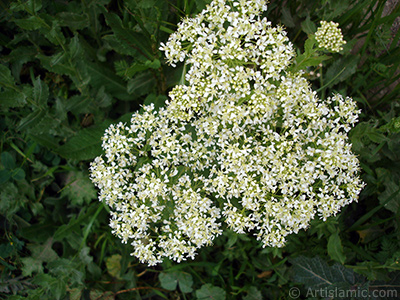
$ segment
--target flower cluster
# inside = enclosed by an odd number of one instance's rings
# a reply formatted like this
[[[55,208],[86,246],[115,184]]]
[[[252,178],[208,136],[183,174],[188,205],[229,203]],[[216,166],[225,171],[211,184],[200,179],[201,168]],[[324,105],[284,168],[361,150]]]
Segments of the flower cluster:
[[[170,92],[167,106],[157,111],[153,105],[143,106],[143,113],[134,113],[130,122],[109,126],[103,140],[104,157],[97,157],[91,165],[91,178],[100,190],[99,198],[112,208],[111,226],[114,233],[126,243],[131,243],[134,250],[132,254],[150,265],[157,264],[167,257],[178,262],[194,256],[200,247],[211,244],[214,238],[222,233],[222,223],[238,233],[252,232],[264,246],[282,247],[288,235],[307,227],[316,214],[323,219],[335,214],[344,206],[356,200],[363,184],[357,175],[359,164],[347,139],[347,133],[356,122],[359,113],[353,100],[337,94],[322,102],[301,73],[290,73],[288,69],[295,54],[282,27],[274,27],[260,14],[267,8],[264,0],[251,1],[239,0],[231,2],[214,0],[196,17],[183,20],[178,29],[162,47],[170,64],[184,62],[190,67],[185,77],[189,85],[178,85]]]
[[[346,44],[346,40],[343,40],[343,36],[340,28],[338,28],[339,23],[332,22],[322,21],[320,22],[321,26],[316,30],[315,37],[318,43],[320,48],[323,48],[331,52],[338,52],[344,49],[342,45]]]

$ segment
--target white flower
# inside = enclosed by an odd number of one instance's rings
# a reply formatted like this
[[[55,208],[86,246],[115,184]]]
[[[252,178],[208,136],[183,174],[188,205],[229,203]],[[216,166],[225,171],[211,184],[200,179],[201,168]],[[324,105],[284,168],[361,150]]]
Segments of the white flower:
[[[267,20],[260,17],[261,12],[266,9],[266,1],[233,1],[215,0],[196,17],[183,20],[178,29],[162,47],[170,64],[185,61],[189,68],[186,78],[188,86],[178,85],[170,92],[167,106],[155,112],[154,105],[145,106],[142,114],[134,113],[129,124],[111,125],[104,135],[103,144],[105,155],[95,159],[90,168],[92,180],[100,191],[99,198],[113,209],[110,225],[114,234],[133,246],[133,255],[149,265],[157,264],[167,257],[178,262],[194,257],[198,249],[213,242],[222,232],[223,223],[239,234],[251,231],[266,246],[280,247],[285,244],[286,236],[308,227],[311,220],[317,215],[324,220],[340,211],[341,207],[355,201],[364,185],[358,177],[359,163],[352,151],[346,134],[356,122],[359,112],[353,99],[336,95],[321,101],[301,73],[294,74],[286,72],[295,53],[282,27],[272,27]]]
[[[346,42],[343,37],[341,30],[338,26],[339,24],[334,22],[320,21],[321,26],[316,30],[315,37],[318,43],[320,48],[323,48],[331,52],[338,52],[344,49],[342,47]]]

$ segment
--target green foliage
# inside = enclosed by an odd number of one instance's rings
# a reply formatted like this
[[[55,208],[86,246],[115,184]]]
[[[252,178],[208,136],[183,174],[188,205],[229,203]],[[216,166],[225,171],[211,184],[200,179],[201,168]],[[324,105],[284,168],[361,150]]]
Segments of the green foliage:
[[[158,268],[148,268],[130,256],[132,246],[123,244],[110,233],[107,208],[97,201],[96,191],[88,178],[88,162],[101,153],[101,139],[107,126],[116,122],[129,120],[131,113],[140,109],[140,105],[152,103],[158,108],[164,105],[169,89],[178,83],[182,75],[182,65],[174,69],[166,65],[158,46],[175,30],[180,18],[200,11],[210,0],[57,1],[20,0],[0,2],[0,18],[0,203],[1,234],[0,249],[0,298],[21,299],[288,299],[290,288],[300,288],[301,297],[324,298],[319,294],[307,295],[307,291],[357,289],[361,291],[396,290],[400,295],[400,237],[399,233],[400,193],[400,128],[399,101],[400,32],[393,24],[400,15],[400,4],[387,8],[389,1],[327,0],[310,1],[296,0],[291,1],[271,0],[266,14],[272,23],[285,25],[290,39],[298,50],[296,69],[306,66],[305,75],[323,99],[337,91],[356,99],[362,112],[360,121],[350,133],[353,149],[360,157],[363,179],[367,184],[359,200],[325,222],[314,220],[308,230],[291,236],[286,247],[279,249],[261,248],[256,240],[227,231],[193,260],[178,265],[168,261]],[[315,56],[315,41],[311,38],[321,20],[338,22],[347,42],[340,54]]]
[[[176,272],[166,273],[162,272],[159,276],[160,282],[162,287],[168,290],[172,291],[176,290],[179,284],[179,288],[182,293],[188,293],[192,292],[193,279],[191,275],[186,273],[180,272]]]

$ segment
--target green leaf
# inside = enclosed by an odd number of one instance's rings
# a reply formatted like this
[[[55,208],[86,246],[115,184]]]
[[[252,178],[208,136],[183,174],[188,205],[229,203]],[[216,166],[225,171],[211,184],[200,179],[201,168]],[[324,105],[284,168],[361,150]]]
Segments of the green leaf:
[[[56,229],[56,227],[54,223],[50,222],[45,222],[47,223],[42,223],[31,225],[28,227],[21,228],[20,233],[20,234],[23,238],[28,239],[31,241],[33,241],[41,243],[45,241],[50,237],[51,237]]]
[[[11,72],[9,68],[1,64],[0,65],[0,85],[5,86],[9,85],[14,86],[14,78],[11,74]]]
[[[362,276],[356,274],[350,269],[344,267],[343,265],[337,264],[330,266],[318,256],[317,257],[309,258],[304,256],[300,256],[288,261],[293,264],[293,280],[296,282],[303,283],[306,288],[310,288],[315,290],[320,289],[327,289],[339,286],[349,288],[353,285],[364,280]]]
[[[310,34],[309,36],[308,34],[308,38],[305,42],[305,46],[304,47],[305,53],[304,53],[306,56],[311,55],[314,51],[314,47],[316,43],[316,40],[314,35]]]
[[[183,293],[188,293],[192,292],[193,279],[191,275],[192,274],[181,272],[175,271],[177,272],[170,272],[166,273],[164,272],[160,273],[159,278],[162,287],[166,289],[171,291],[176,290],[178,284],[180,289]]]
[[[10,256],[14,249],[12,245],[8,242],[9,243],[1,244],[0,245],[0,257],[4,258],[8,258]]]
[[[161,66],[160,60],[156,59],[152,61],[151,60],[147,60],[145,63],[145,67],[146,66],[149,68],[155,69],[159,69]]]
[[[296,25],[290,11],[290,8],[286,7],[288,6],[283,6],[282,9],[282,23],[286,26],[290,28],[292,28],[296,26]]]
[[[161,95],[149,94],[145,99],[143,103],[143,105],[155,104],[154,105],[155,109],[157,110],[160,108],[165,106],[165,102],[167,99],[168,98],[164,95]]]
[[[327,246],[327,250],[330,257],[334,260],[342,264],[344,264],[344,263],[346,259],[343,249],[340,237],[338,232],[336,230],[336,232],[332,234],[329,238]]]
[[[256,287],[252,286],[251,286],[247,292],[249,293],[242,299],[245,300],[262,300],[263,298],[261,293]]]
[[[376,171],[379,182],[386,188],[378,197],[380,204],[384,204],[384,207],[394,213],[398,212],[400,208],[400,193],[398,193],[399,188],[399,180],[398,176],[394,173],[387,169],[381,168],[377,168]]]
[[[10,170],[14,169],[16,163],[14,157],[8,152],[6,151],[1,153],[1,162],[5,169]]]
[[[90,248],[88,247],[83,247],[81,251],[79,253],[79,257],[82,263],[83,263],[88,266],[89,265],[93,262],[93,258],[94,257],[90,256]]]
[[[120,43],[124,44],[126,48],[130,47],[138,50],[144,56],[149,59],[153,59],[153,54],[148,50],[152,49],[151,40],[141,33],[132,30],[124,27],[120,18],[116,14],[112,13],[105,14],[107,23],[112,29],[117,38]]]
[[[72,300],[81,300],[81,296],[82,296],[83,289],[77,288],[73,288],[68,291],[69,293],[69,299]]]
[[[155,6],[156,2],[155,0],[141,0],[137,2],[137,5],[141,8],[146,9],[151,8]]]
[[[56,151],[59,155],[65,158],[80,160],[90,160],[102,154],[102,147],[101,149],[102,140],[101,139],[104,134],[105,130],[111,123],[111,121],[106,121],[98,126],[94,126],[80,130],[77,134],[66,142],[63,146],[59,147]]]
[[[43,273],[43,262],[49,263],[57,259],[59,257],[56,253],[52,248],[53,239],[49,238],[45,243],[41,245],[37,244],[28,245],[28,247],[31,251],[32,255],[31,257],[23,258],[21,259],[24,265],[22,269],[24,276],[30,276],[34,273]]]
[[[79,171],[80,172],[69,172],[66,177],[65,181],[67,182],[66,186],[62,189],[61,196],[63,197],[67,197],[72,204],[76,206],[86,205],[90,203],[92,199],[97,199],[97,192],[89,178],[89,176],[83,172]]]
[[[107,66],[100,63],[93,63],[87,62],[86,64],[88,73],[90,77],[90,85],[94,87],[95,89],[99,89],[104,86],[106,92],[112,96],[122,100],[128,101],[132,100],[132,96],[127,93],[127,89],[126,84],[121,78],[115,75],[114,71],[108,68]]]
[[[159,274],[159,279],[162,287],[165,289],[172,291],[176,290],[178,282],[174,275],[174,273],[165,273],[163,272]]]
[[[37,109],[35,110],[27,116],[22,119],[21,120],[17,128],[18,131],[22,131],[27,128],[29,127],[32,128],[42,121],[42,119],[46,113],[45,110],[39,109]]]
[[[49,95],[49,89],[46,83],[42,81],[38,76],[33,82],[33,99],[38,106],[45,108]]]
[[[32,257],[36,259],[39,262],[46,262],[48,263],[53,261],[57,259],[58,257],[57,253],[52,249],[53,239],[49,238],[45,243],[41,244],[33,244],[28,246],[32,253]]]
[[[137,50],[120,41],[116,36],[117,35],[107,35],[102,38],[102,39],[106,41],[112,49],[113,49],[118,53],[124,55],[126,55],[136,57],[138,54]]]
[[[118,279],[121,279],[120,272],[121,274],[121,262],[122,256],[118,254],[114,254],[106,259],[106,264],[107,272],[112,276]]]
[[[208,283],[209,284],[204,284],[200,289],[195,292],[197,299],[207,299],[218,300],[222,300],[226,299],[226,292],[222,288],[214,286],[213,285]]]
[[[97,105],[102,108],[110,106],[112,103],[112,97],[108,94],[105,91],[105,89],[103,85],[98,91],[96,97],[95,96],[97,104]]]
[[[316,25],[312,22],[309,15],[308,15],[306,19],[301,24],[302,30],[307,34],[311,34],[315,33],[317,29]]]
[[[376,128],[372,128],[370,127],[366,134],[370,140],[374,142],[375,143],[379,144],[385,141],[388,141],[388,138],[383,134],[377,131]]]
[[[45,15],[45,16],[48,21],[48,23],[51,23],[51,26],[48,25],[41,30],[41,31],[44,35],[52,44],[57,45],[63,45],[66,43],[66,39],[61,29],[59,22],[53,17],[49,15]]]
[[[340,58],[334,61],[331,66],[327,70],[324,80],[328,85],[332,86],[347,79],[351,76],[356,72],[358,63],[361,57],[358,56],[352,55],[344,58]]]
[[[153,90],[156,85],[156,82],[152,74],[148,71],[149,72],[144,72],[138,75],[134,78],[129,81],[127,86],[127,90],[129,94],[132,94],[134,98],[136,98],[140,96],[148,94]]]
[[[12,178],[19,181],[25,179],[25,172],[24,170],[20,168],[17,168],[13,170],[12,174]]]
[[[77,13],[64,11],[58,14],[57,13],[57,17],[60,21],[60,25],[69,27],[73,30],[81,30],[89,26],[89,21],[86,14],[81,13]]]
[[[54,136],[51,135],[47,133],[43,134],[37,134],[29,133],[29,138],[38,144],[52,150],[59,148],[59,144],[55,141]]]
[[[14,90],[5,90],[7,91],[0,92],[0,105],[3,107],[8,108],[21,107],[25,105],[26,103],[26,96],[24,93]]]
[[[27,30],[34,30],[45,27],[46,25],[46,24],[42,19],[37,16],[31,16],[25,19],[18,19],[13,21],[21,28]]]
[[[11,177],[11,172],[8,170],[2,169],[4,170],[0,170],[0,184],[2,184],[8,181]]]
[[[42,273],[43,271],[43,267],[42,263],[37,263],[39,262],[35,259],[31,257],[27,257],[25,258],[21,258],[21,260],[23,264],[22,271],[22,275],[25,276],[30,276],[34,273]]]
[[[27,0],[25,4],[28,6],[31,12],[35,12],[39,11],[42,7],[42,0]]]

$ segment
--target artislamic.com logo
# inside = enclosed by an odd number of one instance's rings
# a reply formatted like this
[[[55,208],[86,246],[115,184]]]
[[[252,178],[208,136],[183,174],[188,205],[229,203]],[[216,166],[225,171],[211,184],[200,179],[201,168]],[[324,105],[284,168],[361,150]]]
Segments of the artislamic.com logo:
[[[301,293],[299,288],[294,287],[289,290],[289,295],[292,299],[296,299],[302,296],[315,298],[316,297],[332,299],[369,299],[367,298],[376,299],[398,299],[400,295],[399,291],[396,289],[389,289],[387,288],[383,289],[375,288],[371,290],[365,287],[359,287],[351,289],[330,288],[326,288],[314,289],[308,288],[305,292]]]

